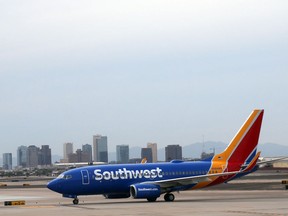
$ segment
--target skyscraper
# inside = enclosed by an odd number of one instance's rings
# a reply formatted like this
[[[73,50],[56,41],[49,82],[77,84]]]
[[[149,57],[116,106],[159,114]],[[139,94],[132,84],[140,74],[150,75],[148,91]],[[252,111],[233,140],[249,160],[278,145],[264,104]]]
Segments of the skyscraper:
[[[40,152],[39,156],[40,154],[39,159],[39,165],[47,166],[51,165],[51,148],[50,150],[49,145],[42,145],[39,154]]]
[[[129,161],[129,145],[117,145],[116,148],[116,157],[117,163],[122,163],[120,164],[128,163]]]
[[[108,163],[108,149],[107,140],[107,136],[95,135],[93,137],[93,145],[94,161],[97,162],[104,162]]]
[[[19,146],[17,149],[17,166],[22,167],[23,167],[23,168],[27,166],[27,146]]]
[[[152,150],[152,162],[155,163],[158,161],[157,156],[157,143],[147,143],[147,148],[151,148]]]
[[[182,147],[179,145],[169,145],[165,147],[165,158],[166,162],[168,162],[172,160],[177,159],[182,160]]]
[[[27,167],[31,168],[36,167],[39,165],[39,153],[40,149],[34,145],[30,145],[29,147],[28,145],[27,152]]]
[[[152,163],[152,149],[150,148],[141,148],[141,157],[142,159],[146,158],[147,162],[148,163]]]
[[[3,169],[6,170],[12,170],[12,153],[4,153],[3,156]]]
[[[73,143],[64,143],[63,146],[63,160],[66,162],[68,162],[68,155],[73,153]]]
[[[78,149],[77,148],[76,152],[68,155],[68,163],[74,163],[87,162],[87,165],[89,161],[90,163],[91,161],[90,162],[88,158],[88,154],[85,152],[82,151],[84,150]]]
[[[87,161],[84,162],[92,162],[92,146],[89,144],[84,144],[86,145],[82,145],[82,154],[86,154],[87,156],[86,155]]]

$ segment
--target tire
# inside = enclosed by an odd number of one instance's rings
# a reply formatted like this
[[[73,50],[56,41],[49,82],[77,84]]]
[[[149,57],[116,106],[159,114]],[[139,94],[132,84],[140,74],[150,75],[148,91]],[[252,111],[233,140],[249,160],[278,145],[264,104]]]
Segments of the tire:
[[[75,198],[74,200],[73,198],[73,204],[76,205],[79,203],[79,199]]]
[[[174,201],[175,197],[174,194],[170,193],[168,193],[164,195],[164,199],[166,202],[170,202]]]

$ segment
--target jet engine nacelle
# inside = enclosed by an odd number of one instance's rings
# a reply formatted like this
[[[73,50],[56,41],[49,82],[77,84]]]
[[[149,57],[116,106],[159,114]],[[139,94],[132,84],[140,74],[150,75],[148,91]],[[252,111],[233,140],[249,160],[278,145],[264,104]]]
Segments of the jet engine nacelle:
[[[131,194],[133,198],[158,198],[160,196],[161,192],[160,186],[159,185],[151,184],[135,184],[130,186],[130,194]]]

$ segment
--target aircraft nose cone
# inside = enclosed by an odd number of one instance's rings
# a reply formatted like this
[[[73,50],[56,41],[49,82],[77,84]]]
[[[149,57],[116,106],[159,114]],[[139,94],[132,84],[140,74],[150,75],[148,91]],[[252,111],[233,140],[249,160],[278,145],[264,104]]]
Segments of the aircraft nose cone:
[[[60,188],[61,188],[60,184],[57,179],[55,179],[47,183],[47,188],[51,190],[56,192],[60,192]]]

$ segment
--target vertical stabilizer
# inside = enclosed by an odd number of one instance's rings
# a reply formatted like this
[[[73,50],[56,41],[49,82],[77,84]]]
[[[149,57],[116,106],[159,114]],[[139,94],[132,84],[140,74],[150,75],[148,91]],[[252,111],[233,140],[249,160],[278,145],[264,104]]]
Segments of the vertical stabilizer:
[[[253,111],[237,133],[228,146],[223,152],[214,156],[213,161],[215,162],[217,161],[226,162],[226,166],[230,172],[238,169],[241,165],[245,164],[250,163],[253,158],[254,158],[256,154],[257,148],[260,132],[264,110],[257,109]]]

